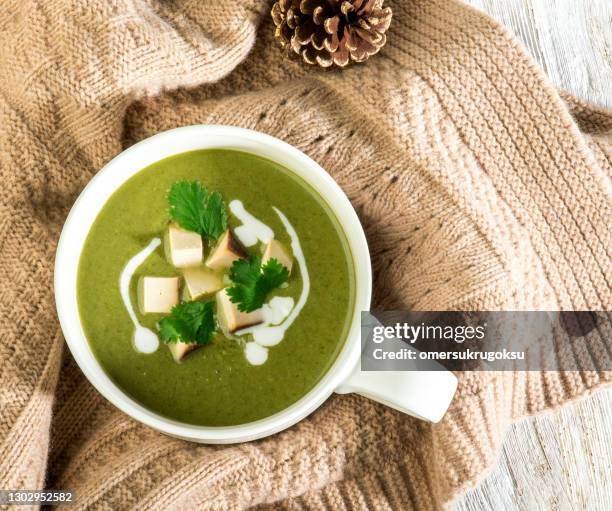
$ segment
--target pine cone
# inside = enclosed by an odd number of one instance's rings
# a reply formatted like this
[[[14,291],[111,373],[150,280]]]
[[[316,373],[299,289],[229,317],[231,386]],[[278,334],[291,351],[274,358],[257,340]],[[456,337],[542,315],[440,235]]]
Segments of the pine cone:
[[[379,51],[386,41],[385,33],[390,24],[392,12],[389,7],[383,8],[383,0],[278,0],[272,7],[271,14],[276,26],[275,36],[289,53],[294,52],[302,57],[306,63],[329,67],[335,64],[341,67],[347,66],[350,62],[362,62]]]

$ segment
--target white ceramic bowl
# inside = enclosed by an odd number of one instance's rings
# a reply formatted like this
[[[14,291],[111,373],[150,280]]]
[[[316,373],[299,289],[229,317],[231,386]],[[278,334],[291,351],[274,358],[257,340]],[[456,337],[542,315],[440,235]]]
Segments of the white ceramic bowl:
[[[76,361],[86,376],[99,392],[120,409],[135,419],[166,434],[193,441],[211,443],[231,443],[251,440],[275,433],[294,424],[312,412],[347,381],[358,365],[360,353],[360,312],[369,310],[372,284],[370,257],[365,236],[357,216],[349,201],[339,186],[317,163],[297,149],[278,139],[255,131],[235,127],[216,125],[195,125],[163,132],[134,145],[117,156],[96,174],[77,199],[68,216],[62,231],[56,254],[54,283],[58,316],[67,343]],[[356,278],[356,296],[352,323],[344,346],[330,370],[310,392],[290,407],[267,418],[247,424],[227,427],[206,427],[184,424],[153,413],[129,397],[107,376],[94,356],[85,336],[79,316],[77,302],[77,275],[79,259],[88,233],[97,215],[110,196],[127,180],[145,167],[164,158],[187,151],[212,148],[234,149],[258,155],[277,162],[296,174],[313,186],[332,209],[344,230],[353,256]]]

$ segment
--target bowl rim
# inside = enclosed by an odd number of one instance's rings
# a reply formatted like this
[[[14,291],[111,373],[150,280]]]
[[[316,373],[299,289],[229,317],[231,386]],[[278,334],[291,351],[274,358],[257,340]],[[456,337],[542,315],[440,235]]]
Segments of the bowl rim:
[[[298,149],[275,137],[252,130],[233,126],[200,124],[180,127],[159,133],[141,141],[118,154],[91,179],[77,198],[66,219],[57,245],[54,272],[54,289],[57,313],[66,342],[78,365],[92,385],[115,406],[136,420],[166,434],[183,439],[206,443],[233,443],[247,441],[267,436],[287,428],[301,420],[321,405],[342,382],[346,380],[358,363],[360,352],[360,313],[370,309],[372,278],[369,249],[363,229],[356,213],[346,195],[332,177],[317,163]],[[352,319],[344,345],[331,367],[313,389],[289,407],[263,419],[235,426],[200,426],[184,423],[159,415],[140,404],[120,389],[104,371],[93,354],[85,335],[80,319],[77,300],[77,286],[78,264],[85,240],[96,217],[110,196],[126,181],[149,165],[166,157],[190,151],[215,148],[237,150],[262,156],[278,163],[300,177],[316,190],[335,215],[346,236],[353,260],[355,275],[355,300]]]

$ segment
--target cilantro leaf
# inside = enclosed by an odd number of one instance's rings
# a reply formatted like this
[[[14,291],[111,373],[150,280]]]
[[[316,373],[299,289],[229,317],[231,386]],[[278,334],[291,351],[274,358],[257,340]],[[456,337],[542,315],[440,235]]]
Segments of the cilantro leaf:
[[[285,266],[280,263],[277,259],[272,258],[263,266],[261,275],[257,283],[257,287],[261,292],[265,291],[266,294],[272,290],[279,287],[289,279],[289,272]]]
[[[231,302],[238,304],[239,311],[248,312],[254,310],[259,307],[253,307],[249,304],[256,304],[258,301],[255,296],[257,283],[261,270],[261,259],[256,256],[249,259],[237,259],[231,266],[229,275],[234,285],[226,290]]]
[[[184,229],[198,233],[203,237],[212,241],[216,240],[227,228],[227,215],[222,197],[218,192],[209,193],[207,189],[199,181],[178,181],[173,184],[168,194],[169,212],[172,219]]]
[[[201,226],[200,221],[203,208],[207,195],[206,189],[197,181],[190,182],[184,181],[180,181],[173,184],[168,195],[168,200],[170,207],[170,217],[184,229],[196,232],[201,233]]]
[[[205,207],[201,219],[201,226],[203,231],[208,239],[215,240],[227,229],[227,215],[224,202],[220,193],[218,192],[212,192],[205,202]]]
[[[236,260],[230,269],[229,275],[234,285],[226,289],[231,302],[235,303],[241,312],[251,312],[259,308],[263,305],[268,294],[288,280],[289,274],[288,270],[274,258],[269,260],[262,268],[260,258],[255,256],[247,260],[243,259]]]
[[[215,323],[213,302],[192,301],[179,304],[173,307],[169,316],[162,319],[159,323],[161,339],[167,343],[183,342],[187,343],[208,344],[211,340],[216,327]]]

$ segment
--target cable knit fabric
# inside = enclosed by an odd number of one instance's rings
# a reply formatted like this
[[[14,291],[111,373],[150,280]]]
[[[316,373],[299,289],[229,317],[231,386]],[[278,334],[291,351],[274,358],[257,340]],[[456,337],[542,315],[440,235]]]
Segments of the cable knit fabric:
[[[284,58],[275,44],[268,3],[262,0],[118,0],[103,2],[69,0],[4,0],[0,13],[0,173],[4,191],[0,203],[0,488],[64,488],[76,491],[75,509],[377,509],[426,510],[442,508],[486,474],[512,421],[583,396],[611,380],[609,371],[461,373],[458,392],[442,423],[429,425],[357,396],[333,396],[320,409],[291,429],[260,441],[232,446],[196,445],[164,436],[135,422],[104,400],[84,378],[65,346],[55,313],[52,282],[55,245],[69,208],[88,180],[124,147],[162,130],[194,123],[221,123],[251,128],[277,136],[307,153],[331,173],[351,199],[365,228],[373,257],[375,307],[390,309],[611,309],[611,209],[612,115],[556,92],[509,33],[484,15],[453,0],[387,1],[395,13],[384,50],[366,63],[340,72],[308,68]]]

